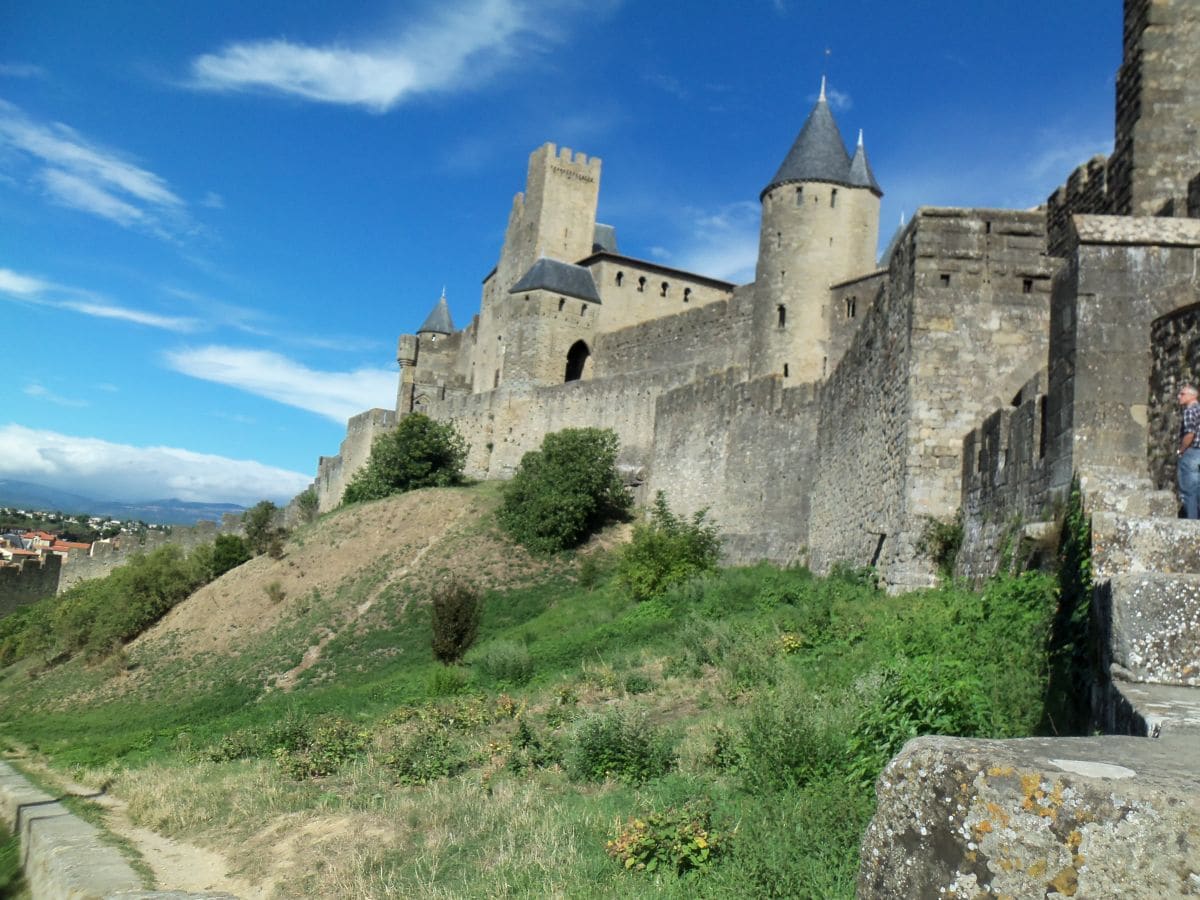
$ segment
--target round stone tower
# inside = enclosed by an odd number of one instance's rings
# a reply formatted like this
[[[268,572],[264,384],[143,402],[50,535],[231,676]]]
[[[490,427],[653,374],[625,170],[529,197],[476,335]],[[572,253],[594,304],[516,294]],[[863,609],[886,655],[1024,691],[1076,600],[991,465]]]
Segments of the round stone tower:
[[[753,364],[756,374],[776,373],[796,381],[816,381],[828,376],[828,343],[830,331],[830,286],[875,271],[881,192],[870,169],[861,135],[853,158],[848,154],[826,98],[824,79],[820,95],[784,161],[761,195],[761,231],[755,283]]]

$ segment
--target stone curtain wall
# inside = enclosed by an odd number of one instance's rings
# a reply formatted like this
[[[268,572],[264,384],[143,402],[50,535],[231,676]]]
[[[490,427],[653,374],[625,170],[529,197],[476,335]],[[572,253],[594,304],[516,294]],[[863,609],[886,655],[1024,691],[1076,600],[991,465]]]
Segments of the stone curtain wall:
[[[1165,315],[1200,302],[1200,284],[1195,280],[1200,260],[1200,220],[1079,216],[1074,220],[1079,246],[1055,285],[1051,315],[1050,377],[1048,407],[1051,437],[1051,489],[1068,484],[1073,472],[1079,474],[1091,494],[1100,495],[1112,472],[1136,475],[1148,481],[1151,474],[1146,451],[1152,436],[1149,421],[1152,362],[1152,323]],[[1155,402],[1166,403],[1170,400],[1159,396]]]
[[[54,596],[57,590],[62,559],[52,553],[41,560],[28,560],[16,565],[0,565],[0,619],[22,607],[41,599]]]
[[[746,382],[733,370],[661,395],[656,405],[653,456],[647,499],[663,489],[673,510],[686,516],[706,507],[720,529],[726,562],[747,564],[766,559],[782,564],[806,561],[807,527],[819,412],[814,385],[787,388],[779,375]]]
[[[338,456],[320,458],[316,483],[320,511],[325,512],[334,508],[340,503],[347,484],[354,473],[368,460],[375,437],[394,428],[397,420],[395,411],[376,408],[356,415],[348,421],[347,435],[340,445]]]
[[[855,280],[834,285],[831,289],[827,315],[830,327],[830,337],[828,345],[828,363],[829,371],[835,370],[850,347],[861,321],[867,314],[872,304],[877,302],[883,291],[887,276],[887,271],[880,271]]]
[[[1149,419],[1147,453],[1151,479],[1156,488],[1173,490],[1176,482],[1176,459],[1173,449],[1177,444],[1180,416],[1176,396],[1179,386],[1187,381],[1200,386],[1200,306],[1189,306],[1155,320],[1151,326],[1152,368],[1149,381]]]
[[[1066,183],[1049,196],[1046,203],[1047,233],[1048,252],[1056,256],[1065,256],[1072,245],[1070,220],[1074,214],[1105,214],[1110,212],[1111,202],[1108,192],[1108,157],[1099,155],[1073,170]]]

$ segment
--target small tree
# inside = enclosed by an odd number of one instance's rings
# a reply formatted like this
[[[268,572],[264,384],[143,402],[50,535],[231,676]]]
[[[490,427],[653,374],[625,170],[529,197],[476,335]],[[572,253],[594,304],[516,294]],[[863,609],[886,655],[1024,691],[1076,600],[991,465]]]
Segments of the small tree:
[[[421,413],[412,413],[401,419],[397,428],[376,438],[367,464],[353,476],[345,491],[343,503],[351,503],[372,500],[420,488],[449,486],[461,483],[467,452],[467,443],[451,423],[439,422]]]
[[[211,578],[216,578],[247,561],[253,556],[246,543],[240,536],[232,534],[222,534],[215,537],[211,559]]]
[[[457,662],[470,647],[477,634],[482,611],[482,606],[478,592],[473,588],[460,582],[453,582],[436,590],[432,599],[432,648],[435,659],[446,664]]]
[[[501,524],[512,537],[535,553],[552,553],[577,545],[609,521],[624,519],[631,508],[631,500],[616,469],[618,440],[611,429],[583,428],[564,430],[546,435],[540,450],[526,453],[513,479],[507,486],[499,515]]]
[[[299,494],[296,500],[302,521],[308,523],[314,522],[319,513],[319,499],[315,488],[311,486]]]
[[[643,601],[662,594],[671,586],[716,569],[720,550],[720,544],[716,527],[706,521],[707,510],[700,510],[693,515],[690,521],[674,514],[667,504],[665,494],[660,490],[656,495],[649,520],[635,525],[633,538],[622,554],[618,566],[618,578],[636,600]]]
[[[272,541],[277,535],[278,531],[275,525],[275,521],[278,509],[274,503],[268,500],[262,500],[243,515],[243,527],[246,542],[255,554],[265,553]]]

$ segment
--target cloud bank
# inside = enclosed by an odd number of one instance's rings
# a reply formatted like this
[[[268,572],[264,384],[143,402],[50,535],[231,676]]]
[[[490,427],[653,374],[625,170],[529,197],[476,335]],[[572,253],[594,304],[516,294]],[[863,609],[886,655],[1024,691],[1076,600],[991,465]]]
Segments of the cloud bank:
[[[345,424],[350,417],[373,407],[394,408],[398,374],[393,370],[365,368],[350,372],[327,372],[312,369],[275,352],[211,345],[206,347],[168,351],[164,356],[167,365],[174,370],[193,377],[237,388],[246,392],[324,416],[340,424]]]
[[[230,502],[248,506],[262,499],[285,502],[312,482],[309,475],[268,466],[249,460],[240,460],[169,447],[140,447],[10,425],[0,426],[0,477],[31,481],[100,499],[139,501],[172,498],[195,502]]]
[[[311,101],[364,107],[381,113],[417,95],[460,87],[479,78],[481,70],[512,58],[519,37],[537,30],[532,5],[516,0],[472,0],[444,6],[395,36],[356,46],[329,45],[315,46],[279,39],[228,44],[218,52],[198,56],[191,64],[191,86],[210,91],[265,91],[299,97]]]

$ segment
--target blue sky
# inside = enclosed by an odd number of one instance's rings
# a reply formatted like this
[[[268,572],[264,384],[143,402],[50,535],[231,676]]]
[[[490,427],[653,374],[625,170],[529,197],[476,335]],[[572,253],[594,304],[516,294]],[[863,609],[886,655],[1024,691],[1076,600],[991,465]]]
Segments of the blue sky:
[[[286,500],[313,478],[318,455],[336,453],[349,414],[395,403],[395,338],[416,329],[444,287],[458,326],[478,310],[480,282],[496,261],[513,194],[522,189],[528,153],[547,140],[603,158],[599,219],[616,226],[622,252],[737,282],[752,278],[758,226],[758,194],[784,157],[828,73],[830,101],[848,145],[861,129],[883,196],[883,238],[919,205],[1027,207],[1039,204],[1078,162],[1111,149],[1114,77],[1120,61],[1121,9],[1118,0],[1061,0],[1044,4],[991,0],[688,3],[546,0],[159,2],[0,0],[0,345],[6,388],[0,422],[0,478],[24,478],[107,499]]]

